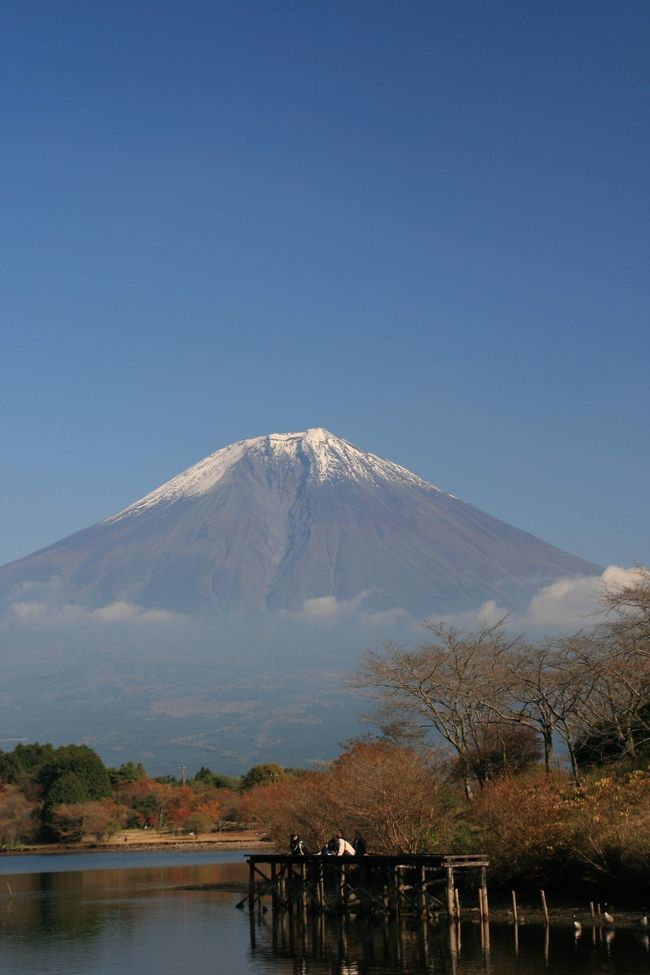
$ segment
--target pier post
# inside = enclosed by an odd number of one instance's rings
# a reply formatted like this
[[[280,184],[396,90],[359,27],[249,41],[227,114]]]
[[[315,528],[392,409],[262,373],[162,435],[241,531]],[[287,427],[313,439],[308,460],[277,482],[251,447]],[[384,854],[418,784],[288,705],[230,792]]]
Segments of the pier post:
[[[427,916],[426,881],[426,869],[424,865],[419,868],[418,875],[419,873],[418,882],[418,911],[421,916]]]
[[[278,910],[278,903],[279,899],[278,894],[277,867],[275,861],[272,861],[270,865],[271,879],[271,889],[272,909],[274,913]]]
[[[293,864],[289,860],[286,865],[286,873],[285,884],[287,908],[290,915],[293,915],[294,882]]]
[[[249,913],[254,912],[255,896],[255,881],[254,877],[255,869],[253,862],[249,863],[249,886],[248,903]]]
[[[317,905],[319,914],[322,915],[324,910],[325,904],[324,877],[324,860],[322,859],[316,862],[315,867],[315,884]]]
[[[308,906],[307,870],[307,866],[305,862],[301,862],[300,867],[300,883],[301,887],[300,892],[300,899],[303,921],[306,922]]]
[[[344,863],[337,859],[336,866],[336,902],[337,910],[340,914],[344,908],[344,888],[345,884]]]
[[[540,890],[541,901],[545,920],[545,923],[548,927],[549,923],[549,916],[546,898],[544,890]]]
[[[389,905],[390,913],[396,917],[399,913],[399,866],[395,865],[389,872]]]
[[[447,894],[447,910],[449,918],[453,920],[455,907],[454,892],[454,874],[453,867],[449,866],[446,868],[447,882],[446,892]]]
[[[483,906],[483,913],[486,920],[489,916],[488,893],[487,888],[487,871],[485,866],[481,866],[481,895]]]

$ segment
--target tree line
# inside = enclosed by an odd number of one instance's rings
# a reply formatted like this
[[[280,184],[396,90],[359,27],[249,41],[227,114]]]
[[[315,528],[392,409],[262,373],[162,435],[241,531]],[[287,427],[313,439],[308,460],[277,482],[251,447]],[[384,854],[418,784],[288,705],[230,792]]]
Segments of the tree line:
[[[51,744],[19,743],[11,752],[0,752],[0,846],[5,849],[38,842],[77,842],[85,838],[100,842],[124,828],[154,829],[163,831],[205,833],[230,827],[240,821],[240,806],[246,790],[262,783],[277,782],[301,771],[272,764],[254,766],[242,777],[229,776],[203,767],[186,783],[173,776],[150,778],[141,763],[127,762],[116,768],[107,767],[97,753],[87,745],[70,745],[55,747]]]

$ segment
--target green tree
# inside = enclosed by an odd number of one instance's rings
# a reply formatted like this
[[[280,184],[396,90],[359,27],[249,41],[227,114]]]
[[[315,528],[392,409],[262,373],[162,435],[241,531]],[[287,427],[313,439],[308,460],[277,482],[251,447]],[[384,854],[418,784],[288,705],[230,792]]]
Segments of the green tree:
[[[88,799],[88,793],[82,778],[73,772],[63,772],[53,781],[46,794],[46,806],[49,809],[62,804],[67,805],[74,805],[82,803]]]
[[[43,744],[37,743],[18,743],[12,752],[0,753],[0,780],[11,783],[23,783],[35,777],[40,769],[48,762],[52,760],[55,754],[55,748],[49,743]]]
[[[251,767],[247,773],[242,777],[241,788],[245,790],[257,785],[275,783],[281,781],[286,778],[286,773],[283,767],[276,764],[262,764]]]
[[[195,776],[193,782],[200,783],[216,788],[237,789],[241,786],[241,779],[238,777],[231,776],[213,771],[206,767],[201,767]]]
[[[56,749],[51,760],[42,766],[38,774],[38,780],[44,791],[44,799],[46,807],[51,807],[56,804],[64,803],[68,804],[101,799],[111,795],[111,785],[108,772],[99,756],[92,749],[85,745],[68,745]]]
[[[147,778],[147,773],[142,763],[134,763],[130,761],[123,764],[118,768],[107,768],[110,782],[112,788],[115,788],[125,783],[131,783]]]

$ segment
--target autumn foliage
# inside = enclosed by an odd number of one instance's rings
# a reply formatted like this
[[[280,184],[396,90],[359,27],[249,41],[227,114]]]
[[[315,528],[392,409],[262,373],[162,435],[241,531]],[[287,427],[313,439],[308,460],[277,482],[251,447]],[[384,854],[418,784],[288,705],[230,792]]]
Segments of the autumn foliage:
[[[555,879],[559,881],[581,879],[595,884],[604,879],[642,883],[650,871],[650,769],[621,774],[595,775],[578,789],[563,772],[548,776],[540,772],[520,778],[508,778],[490,784],[471,813],[481,847],[490,855],[492,873],[505,882],[522,881],[526,883]]]
[[[374,852],[416,852],[427,849],[442,849],[450,842],[451,827],[448,809],[448,792],[439,772],[426,754],[413,749],[384,741],[370,742],[354,742],[328,769],[295,778],[253,788],[243,797],[241,811],[243,817],[265,828],[280,848],[285,848],[290,833],[298,831],[314,851],[320,849],[338,828],[351,838],[356,831],[362,831]]]
[[[203,770],[203,775],[188,783],[150,779],[142,766],[129,762],[117,769],[106,769],[98,755],[86,746],[66,746],[56,749],[49,745],[19,745],[10,753],[0,753],[0,846],[7,848],[50,840],[62,842],[104,841],[122,828],[153,828],[174,833],[189,832],[207,832],[221,828],[238,815],[239,791],[211,784],[229,780]]]

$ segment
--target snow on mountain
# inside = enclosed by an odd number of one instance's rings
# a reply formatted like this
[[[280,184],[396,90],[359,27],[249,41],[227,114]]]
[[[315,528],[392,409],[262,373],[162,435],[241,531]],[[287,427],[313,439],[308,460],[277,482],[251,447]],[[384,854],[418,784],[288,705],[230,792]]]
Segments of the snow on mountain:
[[[339,479],[379,482],[383,481],[413,484],[425,489],[445,493],[399,465],[359,449],[352,444],[322,428],[311,428],[303,432],[268,435],[239,441],[224,448],[205,458],[122,511],[105,520],[108,524],[136,515],[151,507],[172,503],[178,500],[209,494],[245,456],[262,467],[271,468],[286,460],[295,461],[302,455],[309,460],[309,479],[315,482]]]
[[[331,597],[344,602],[363,595],[364,605],[379,609],[399,607],[420,615],[471,608],[491,598],[510,606],[525,599],[540,585],[563,576],[596,572],[598,568],[484,513],[394,463],[366,452],[320,427],[300,433],[273,434],[241,441],[214,453],[116,515],[0,570],[0,598],[26,585],[56,583],[62,601],[95,609],[117,602],[186,613],[297,611],[309,600]]]

